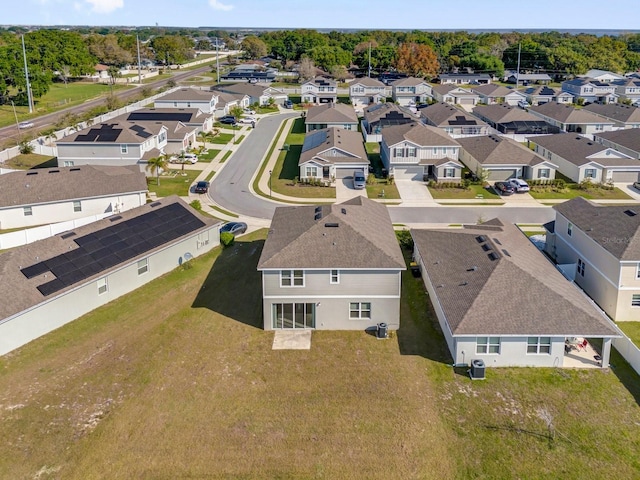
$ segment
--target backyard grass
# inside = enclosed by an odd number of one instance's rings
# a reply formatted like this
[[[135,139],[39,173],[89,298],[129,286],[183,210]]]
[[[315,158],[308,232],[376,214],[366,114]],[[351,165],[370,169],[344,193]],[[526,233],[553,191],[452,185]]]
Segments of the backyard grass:
[[[442,188],[440,189],[428,187],[430,192],[434,199],[474,199],[482,197],[484,199],[494,199],[499,200],[501,197],[495,193],[492,189],[486,189],[481,185],[470,185],[468,190],[460,188]]]
[[[179,170],[171,170],[171,175],[160,175],[160,185],[157,185],[157,181],[155,176],[147,178],[148,187],[150,192],[155,193],[159,197],[166,197],[171,195],[188,196],[190,185],[194,182],[196,178],[202,171],[196,170],[186,170],[183,172]]]
[[[232,248],[215,250],[166,275],[13,352],[0,358],[0,438],[4,438],[0,478],[128,479],[133,478],[227,478],[454,479],[573,478],[639,478],[640,380],[613,351],[612,371],[535,368],[487,369],[487,380],[473,383],[464,372],[454,370],[420,279],[403,272],[400,330],[384,342],[362,332],[313,331],[311,350],[272,351],[273,333],[262,331],[261,277],[256,268],[267,231],[263,230],[240,238]],[[543,416],[551,417],[556,434],[551,440]]]
[[[35,154],[21,154],[4,162],[3,167],[22,170],[41,168],[48,168],[57,167],[57,158],[44,155]]]
[[[631,197],[617,187],[611,190],[594,187],[586,189],[580,189],[578,185],[574,183],[559,191],[555,191],[549,188],[549,191],[539,192],[531,189],[530,193],[533,198],[541,200],[562,199],[570,199],[581,196],[587,199],[605,199],[632,200]]]
[[[619,322],[615,324],[633,341],[636,346],[640,347],[640,322],[635,322],[626,321],[622,322]]]

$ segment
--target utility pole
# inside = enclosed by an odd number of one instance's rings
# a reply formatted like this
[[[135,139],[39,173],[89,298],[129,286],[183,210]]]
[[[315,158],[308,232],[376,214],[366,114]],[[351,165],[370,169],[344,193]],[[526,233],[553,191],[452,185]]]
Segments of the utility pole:
[[[220,82],[220,76],[219,57],[219,41],[218,37],[214,37],[216,38],[216,60],[217,80],[217,84],[221,83]]]
[[[139,37],[137,34],[136,36],[137,50],[138,68],[138,72],[139,84],[141,84],[141,61],[140,54],[139,41]]]
[[[33,113],[33,103],[29,78],[27,62],[26,56],[26,52],[24,40],[24,34],[22,37],[22,46],[24,61],[26,84],[28,99],[29,109],[29,113]]]
[[[19,125],[18,117],[16,112],[15,105],[13,101],[11,101],[11,103],[13,110],[14,115],[16,123],[16,126],[18,134],[18,140],[17,144],[19,145],[20,128]]]
[[[517,91],[519,85],[520,65],[521,49],[521,45],[519,42],[518,51],[517,69],[516,76],[516,89]]]
[[[371,42],[369,42],[368,61],[368,76],[370,79],[371,75]]]

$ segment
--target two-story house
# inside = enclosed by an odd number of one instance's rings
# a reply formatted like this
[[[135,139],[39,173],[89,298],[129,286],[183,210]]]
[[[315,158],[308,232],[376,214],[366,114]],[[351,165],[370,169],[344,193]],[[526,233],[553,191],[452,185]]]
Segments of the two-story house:
[[[584,110],[595,114],[604,118],[609,121],[613,122],[614,128],[619,129],[636,128],[640,128],[640,108],[617,103],[612,104],[591,104],[584,107]]]
[[[480,101],[480,95],[469,89],[449,84],[434,85],[432,88],[432,97],[438,102],[469,106],[476,106]]]
[[[364,330],[375,328],[378,323],[385,323],[394,331],[400,324],[401,272],[407,268],[396,238],[387,208],[383,205],[363,197],[359,196],[340,204],[313,206],[296,206],[276,208],[257,268],[262,276],[263,318],[265,330],[296,329],[339,330]]]
[[[519,104],[517,103],[526,99],[526,94],[512,88],[508,88],[500,85],[493,84],[483,85],[474,87],[470,90],[479,95],[479,102],[487,105],[496,104],[503,104],[503,103],[514,106]]]
[[[355,108],[360,110],[369,105],[385,102],[387,97],[391,95],[391,88],[386,85],[377,79],[368,77],[362,77],[354,80],[349,86],[349,94],[351,101]]]
[[[549,102],[542,105],[534,106],[529,108],[529,112],[534,115],[565,132],[576,133],[583,135],[592,135],[599,132],[609,131],[614,128],[614,122],[584,109],[577,109],[569,105],[564,105],[553,102]]]
[[[564,81],[561,85],[562,90],[573,94],[576,99],[581,98],[586,103],[617,103],[618,95],[615,91],[615,86],[608,83],[583,77],[573,79]]]
[[[534,179],[551,179],[555,178],[556,165],[515,141],[507,137],[492,135],[487,136],[474,136],[456,139],[461,146],[460,159],[479,178],[484,170],[487,175],[487,180],[494,181],[502,181],[513,178]]]
[[[547,232],[546,252],[567,272],[574,276],[574,280],[614,321],[637,321],[640,317],[640,214],[632,207],[621,205],[599,205],[581,197],[577,197],[553,207],[556,213],[555,221],[545,225]]]
[[[487,367],[523,366],[530,367],[608,367],[611,339],[621,336],[613,324],[569,281],[548,261],[515,225],[495,219],[477,225],[469,225],[462,228],[441,230],[412,229],[411,234],[414,240],[414,257],[421,271],[424,284],[455,365],[469,365],[474,360],[482,360]],[[571,337],[602,338],[599,366],[595,358],[577,359],[565,342]]]
[[[333,127],[338,127],[347,130],[352,130],[357,131],[358,127],[358,118],[354,108],[350,105],[339,103],[331,102],[309,108],[305,117],[305,128],[306,132]]]
[[[421,104],[426,103],[431,96],[432,92],[432,86],[423,79],[414,77],[408,77],[395,80],[390,83],[392,90],[392,97],[394,101],[400,105],[405,106]]]
[[[320,76],[318,76],[303,83],[301,87],[301,103],[314,103],[318,104],[323,103],[337,103],[337,82],[331,78]]]
[[[380,150],[381,159],[388,172],[398,180],[413,180],[422,181],[426,178],[431,178],[437,181],[460,181],[461,177],[462,165],[458,162],[460,145],[441,129],[419,123],[413,123],[388,127],[382,130],[382,138]]]
[[[544,85],[540,86],[526,88],[523,92],[526,96],[527,102],[531,105],[539,105],[550,102],[554,102],[566,104],[573,103],[574,96],[567,92],[561,92],[549,86]]]
[[[627,100],[631,101],[634,105],[638,106],[640,103],[640,78],[633,77],[626,79],[613,82],[612,83],[615,87],[615,91],[619,96],[619,100]]]
[[[604,146],[613,148],[635,159],[640,159],[640,136],[637,129],[625,129],[595,134],[594,137],[594,141]]]
[[[454,138],[475,135],[489,135],[490,128],[486,123],[471,115],[462,109],[449,104],[438,102],[421,109],[419,114],[424,124],[439,128],[443,130]]]
[[[192,87],[185,87],[171,91],[155,100],[153,105],[157,108],[196,108],[207,114],[212,114],[216,109],[216,105],[218,101],[217,93],[209,90]]]
[[[589,69],[585,74],[580,76],[580,78],[585,78],[607,83],[624,79],[624,76],[621,75],[614,72],[598,69]]]
[[[398,125],[415,122],[415,116],[404,109],[393,103],[384,103],[370,106],[364,109],[363,116],[361,123],[362,131],[366,142],[380,142],[382,138],[381,135],[382,129],[394,125]]]
[[[586,179],[595,183],[608,182],[619,182],[632,183],[638,180],[640,172],[640,161],[612,148],[604,146],[580,135],[565,133],[533,137],[529,140],[538,154],[557,165],[559,170],[562,174],[576,182],[581,182]]]

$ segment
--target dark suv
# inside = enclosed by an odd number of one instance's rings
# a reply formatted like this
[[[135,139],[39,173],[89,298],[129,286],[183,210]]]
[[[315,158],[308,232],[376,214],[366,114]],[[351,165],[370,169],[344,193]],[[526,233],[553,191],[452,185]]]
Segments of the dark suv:
[[[209,182],[205,181],[198,181],[196,185],[194,190],[196,194],[197,193],[203,194],[208,192],[209,186]]]
[[[219,121],[220,123],[225,124],[235,125],[237,122],[235,116],[231,115],[227,115],[220,118]]]

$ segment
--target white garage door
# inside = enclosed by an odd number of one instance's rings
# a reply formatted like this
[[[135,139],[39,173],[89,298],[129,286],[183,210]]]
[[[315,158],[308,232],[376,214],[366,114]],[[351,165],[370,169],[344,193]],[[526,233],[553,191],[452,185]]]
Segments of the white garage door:
[[[495,181],[502,181],[517,177],[517,171],[514,169],[508,169],[504,170],[490,170],[488,180]]]
[[[459,99],[459,103],[462,104],[469,105],[473,105],[474,103],[474,98],[462,97]]]
[[[424,167],[417,166],[415,167],[394,167],[394,178],[397,179],[416,180],[423,181]]]
[[[342,179],[346,178],[351,177],[353,176],[354,168],[336,168],[335,173],[336,171],[336,178],[338,179]]]
[[[638,172],[613,172],[613,176],[612,178],[613,182],[617,182],[624,183],[622,182],[632,183],[638,181]]]

